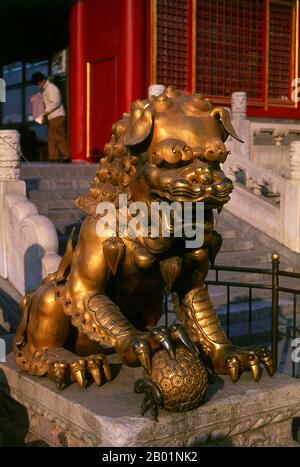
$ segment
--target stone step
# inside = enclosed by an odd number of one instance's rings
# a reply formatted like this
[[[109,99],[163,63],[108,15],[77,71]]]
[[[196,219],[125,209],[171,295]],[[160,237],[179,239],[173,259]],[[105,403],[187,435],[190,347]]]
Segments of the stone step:
[[[75,203],[74,199],[70,199],[62,198],[58,200],[53,198],[54,199],[47,199],[49,200],[42,199],[38,199],[34,200],[30,199],[36,206],[40,214],[51,216],[51,212],[54,211],[59,211],[62,209],[68,209],[77,211],[81,211],[75,208]]]
[[[229,229],[225,229],[222,233],[222,237],[224,242],[224,239],[235,239],[237,236],[237,231],[231,228],[227,228]]]
[[[242,251],[253,250],[254,248],[254,241],[252,240],[245,240],[234,238],[223,238],[223,241],[222,246],[220,251],[224,252],[235,251]]]
[[[254,273],[240,272],[238,273],[234,271],[218,271],[218,275],[219,281],[229,281],[227,282],[236,281],[241,281],[245,283],[261,283],[265,280],[267,284],[271,282],[271,275],[266,274]],[[209,270],[206,280],[215,280],[216,276],[216,270]],[[271,271],[271,264],[269,263],[265,265],[263,264],[258,265],[260,269],[267,269]],[[218,255],[217,258],[218,261]]]
[[[31,178],[26,180],[26,184],[27,190],[30,193],[31,190],[46,190],[50,191],[63,190],[69,189],[70,190],[86,190],[89,188],[91,181],[90,177],[65,178],[61,177],[61,178],[52,179],[42,178]]]
[[[248,323],[249,317],[249,301],[244,301],[246,302],[231,303],[229,309],[230,314],[229,319],[231,324],[239,324]],[[270,320],[272,312],[272,304],[271,300],[254,300],[252,303],[251,320],[252,322],[266,319]],[[292,318],[293,304],[292,300],[280,299],[279,304],[279,309],[280,319],[290,326]],[[226,304],[221,306],[217,307],[218,316],[222,325],[225,325],[227,321],[227,308]]]
[[[262,250],[244,251],[240,251],[224,252],[221,250],[218,254],[217,259],[217,263],[222,265],[255,267],[256,265],[268,262],[270,258],[270,253]]]
[[[57,203],[56,207],[59,207],[59,203],[60,199],[66,199],[75,201],[76,197],[86,192],[87,191],[80,188],[76,189],[58,189],[53,192],[53,190],[41,189],[28,189],[27,192],[28,196],[32,202],[36,203],[40,201],[39,200],[56,202]]]
[[[79,221],[84,217],[84,213],[82,213],[82,211],[72,208],[74,209],[54,209],[50,210],[46,213],[50,220],[51,219],[57,229],[62,226],[70,224],[70,223]]]
[[[99,164],[95,163],[78,163],[74,162],[69,164],[49,163],[44,163],[41,162],[37,163],[21,163],[21,178],[25,179],[37,177],[44,178],[57,178],[62,176],[67,177],[80,177],[86,176],[93,177],[95,174]]]
[[[271,342],[271,333],[272,323],[271,318],[269,318],[254,320],[249,324],[248,320],[245,320],[244,323],[230,323],[229,332],[228,336],[233,344],[242,346],[253,345],[263,345],[270,346]],[[279,323],[278,327],[279,333],[279,341],[283,341],[288,342],[292,333],[292,319],[290,313],[290,318],[279,316]],[[226,324],[223,324],[222,328],[226,331]]]

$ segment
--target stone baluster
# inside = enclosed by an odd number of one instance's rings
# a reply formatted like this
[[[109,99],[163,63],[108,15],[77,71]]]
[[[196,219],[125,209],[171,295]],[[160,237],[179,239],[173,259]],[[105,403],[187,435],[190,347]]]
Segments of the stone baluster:
[[[258,196],[262,196],[262,192],[265,186],[265,182],[262,180],[256,180],[252,182],[254,183],[253,184],[252,189],[254,194]]]
[[[20,144],[20,134],[15,130],[1,130],[0,133],[0,179],[5,180],[20,179],[20,157],[21,153]]]
[[[281,146],[283,143],[284,139],[288,134],[288,130],[278,129],[280,128],[275,128],[272,133],[272,136],[275,142],[276,147],[277,146]]]
[[[248,189],[253,190],[254,181],[253,177],[249,176],[247,176],[246,179],[245,185]]]
[[[235,120],[245,120],[246,118],[247,99],[246,98],[247,95],[246,92],[235,92],[231,94],[231,105],[232,119]]]
[[[300,179],[300,141],[293,141],[290,143],[289,166],[289,177],[292,179]]]
[[[280,203],[280,199],[281,195],[277,186],[275,183],[269,182],[270,191],[275,203],[278,204]]]
[[[236,165],[229,167],[229,173],[231,178],[233,182],[236,182],[237,180],[237,176],[239,173],[241,169]]]

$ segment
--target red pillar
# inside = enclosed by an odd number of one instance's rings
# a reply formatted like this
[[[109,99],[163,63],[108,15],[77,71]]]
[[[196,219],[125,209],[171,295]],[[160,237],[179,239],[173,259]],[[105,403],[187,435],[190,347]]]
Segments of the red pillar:
[[[145,97],[145,70],[146,66],[145,33],[146,28],[145,19],[145,4],[144,0],[121,0],[122,10],[121,18],[122,23],[121,30],[121,66],[119,82],[120,82],[120,94],[121,98],[120,107],[121,112],[129,111],[131,103],[136,99]]]
[[[79,0],[72,6],[70,16],[70,62],[69,77],[70,89],[69,94],[70,110],[70,145],[72,160],[86,160],[86,34],[85,30],[86,26],[85,8],[86,6],[84,0]]]

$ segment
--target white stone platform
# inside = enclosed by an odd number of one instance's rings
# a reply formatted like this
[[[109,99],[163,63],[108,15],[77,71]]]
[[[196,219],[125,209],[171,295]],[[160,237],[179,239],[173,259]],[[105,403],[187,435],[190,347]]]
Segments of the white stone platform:
[[[295,417],[300,416],[300,381],[280,374],[271,378],[264,374],[261,381],[257,384],[248,373],[243,374],[239,382],[234,385],[227,377],[217,378],[217,382],[209,387],[205,403],[196,410],[184,413],[169,413],[161,409],[158,422],[138,415],[142,397],[133,392],[134,381],[143,375],[141,369],[131,369],[115,363],[113,369],[118,375],[113,381],[99,388],[93,384],[84,391],[74,384],[61,392],[57,390],[52,382],[44,378],[30,376],[17,369],[12,354],[7,357],[7,363],[0,363],[0,419],[4,428],[5,410],[9,412],[7,430],[13,428],[12,415],[18,420],[19,428],[26,439],[26,432],[30,432],[30,437],[42,440],[52,446],[85,446],[118,447],[142,446],[153,447],[169,447],[213,445],[244,446],[300,446],[292,439],[292,424]]]

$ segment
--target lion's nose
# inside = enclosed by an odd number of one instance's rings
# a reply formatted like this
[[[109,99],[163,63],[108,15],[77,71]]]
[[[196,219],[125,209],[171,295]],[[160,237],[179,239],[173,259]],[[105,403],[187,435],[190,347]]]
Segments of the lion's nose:
[[[209,185],[213,183],[213,175],[212,171],[208,168],[202,169],[204,168],[199,168],[189,174],[188,179],[190,183],[195,184],[205,185]]]
[[[211,140],[213,141],[208,141],[205,146],[204,156],[206,160],[211,161],[216,161],[221,162],[221,163],[225,161],[228,153],[225,146],[222,141],[218,140]]]

